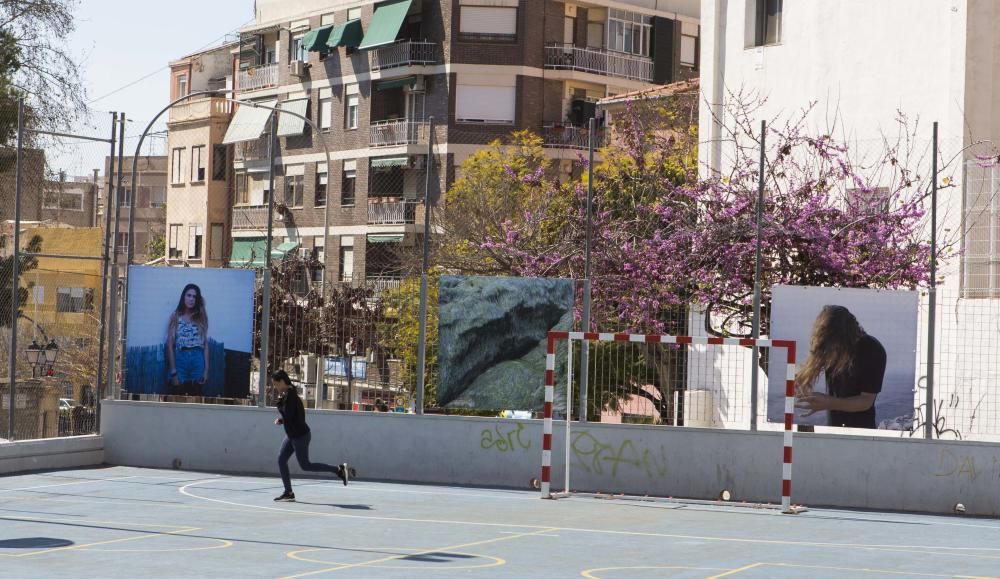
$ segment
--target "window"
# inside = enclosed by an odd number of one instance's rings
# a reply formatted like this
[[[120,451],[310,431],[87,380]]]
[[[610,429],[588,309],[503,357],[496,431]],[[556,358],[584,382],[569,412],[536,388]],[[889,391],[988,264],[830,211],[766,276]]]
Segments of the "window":
[[[354,256],[353,247],[340,247],[339,274],[339,280],[342,282],[349,282],[353,280],[354,264]]]
[[[128,208],[132,206],[132,201],[131,199],[132,195],[131,186],[122,186],[119,190],[118,198],[121,207]]]
[[[70,288],[60,287],[57,291],[57,312],[64,313],[80,313],[93,309],[93,299],[94,293],[92,289],[86,288]]]
[[[162,208],[166,206],[166,188],[161,186],[152,186],[150,189],[150,206],[154,208]]]
[[[681,39],[680,62],[682,65],[695,67],[697,63],[698,31],[698,25],[685,22],[681,24]]]
[[[643,56],[649,56],[652,36],[652,17],[620,9],[610,9],[608,23],[608,39],[607,46],[609,50]]]
[[[213,157],[212,161],[213,165],[213,175],[212,179],[215,181],[225,181],[228,170],[228,164],[227,145],[213,145]]]
[[[60,195],[59,191],[45,191],[43,195],[43,203],[42,205],[43,209],[60,209]]]
[[[177,76],[177,99],[188,95],[188,78],[187,74],[181,74]]]
[[[326,206],[328,187],[328,175],[326,165],[318,165],[317,169],[315,191],[314,207],[322,207]]]
[[[327,130],[331,128],[332,124],[332,98],[329,96],[320,96],[318,108],[319,125],[322,130]]]
[[[314,283],[322,283],[325,269],[325,240],[323,236],[314,237],[314,247],[312,251],[312,258],[320,263],[324,267],[317,267],[312,270],[311,278]]]
[[[285,204],[289,207],[303,207],[304,178],[302,174],[296,175],[285,176]]]
[[[235,180],[236,204],[239,205],[250,205],[250,193],[248,185],[248,174],[241,172],[236,174]]]
[[[964,202],[963,206],[964,234],[962,242],[962,298],[1000,298],[1000,196],[996,193],[1000,175],[1000,168],[978,159],[967,163],[964,178]]]
[[[297,61],[304,62],[308,62],[308,52],[303,42],[304,34],[294,35],[291,41],[291,61],[293,62]]]
[[[78,192],[63,192],[59,198],[59,208],[64,210],[81,211],[83,210],[83,194]]]
[[[115,244],[116,252],[121,253],[127,253],[128,249],[128,232],[119,232]]]
[[[202,255],[203,227],[201,224],[189,226],[188,247],[188,257],[200,259]]]
[[[356,20],[361,18],[361,8],[360,7],[356,8],[348,9],[347,21]]]
[[[357,84],[347,85],[345,92],[346,93],[345,106],[345,129],[357,129],[359,124],[359,88]]]
[[[168,259],[178,259],[182,258],[182,253],[180,247],[180,242],[179,238],[181,230],[181,224],[170,224],[168,232]]]
[[[591,48],[604,48],[604,24],[600,22],[589,22],[587,25],[587,46]]]
[[[206,161],[204,154],[205,146],[203,145],[191,147],[191,169],[192,167],[191,178],[191,182],[201,182],[205,181],[206,175],[205,163]]]
[[[515,119],[516,86],[485,86],[463,85],[460,80],[457,89],[457,95],[456,116],[458,121],[494,124],[513,124]]]
[[[781,40],[781,35],[783,4],[783,0],[747,0],[748,30],[748,46],[764,46],[778,44]]]
[[[356,161],[345,162],[342,179],[341,198],[341,205],[346,206],[350,206],[355,204],[356,171]]]
[[[176,184],[183,184],[183,170],[182,163],[184,148],[175,148],[172,150],[171,167],[171,183]]]
[[[483,40],[514,41],[517,37],[517,21],[518,11],[516,7],[474,6],[464,6],[460,6],[460,38],[471,40]]]
[[[210,250],[209,259],[214,260],[219,260],[223,259],[223,247],[225,239],[224,229],[224,225],[220,223],[212,223],[210,230]]]

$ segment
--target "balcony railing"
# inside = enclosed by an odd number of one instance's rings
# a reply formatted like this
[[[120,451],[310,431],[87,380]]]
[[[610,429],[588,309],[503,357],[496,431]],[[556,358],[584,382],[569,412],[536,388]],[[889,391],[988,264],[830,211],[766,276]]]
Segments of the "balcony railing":
[[[415,122],[405,119],[373,121],[370,126],[370,147],[384,147],[405,145],[426,142],[426,138],[428,123],[424,122]]]
[[[266,88],[274,87],[278,85],[278,64],[271,64],[267,65],[253,66],[239,71],[237,89],[244,92],[259,90]]]
[[[585,150],[589,148],[590,133],[587,127],[580,127],[569,125],[549,125],[543,127],[543,143],[545,147],[555,148],[578,149]],[[606,129],[598,127],[596,131],[594,141],[595,149],[600,148],[606,145]]]
[[[378,202],[373,200],[368,203],[368,223],[374,225],[413,224],[416,218],[416,210],[418,203],[414,201],[382,202]]]
[[[253,207],[235,206],[233,209],[232,229],[237,230],[266,230],[267,226],[267,207]]]
[[[268,156],[268,142],[269,136],[263,136],[254,140],[238,142],[235,146],[235,161],[262,160],[266,160]]]
[[[645,82],[652,82],[654,66],[653,60],[645,57],[608,51],[603,49],[585,48],[559,44],[546,46],[546,56],[545,67],[551,69],[575,70]]]
[[[169,118],[169,122],[176,123],[201,120],[219,117],[228,117],[232,112],[232,103],[226,100],[218,98],[203,98],[176,105],[170,109]]]
[[[380,294],[386,291],[399,288],[402,282],[401,278],[381,276],[366,276],[365,281],[366,285],[372,289],[373,289],[376,294]]]
[[[418,65],[431,65],[437,63],[436,52],[436,45],[430,42],[402,41],[394,44],[378,48],[370,52],[370,70],[377,71],[396,67]]]

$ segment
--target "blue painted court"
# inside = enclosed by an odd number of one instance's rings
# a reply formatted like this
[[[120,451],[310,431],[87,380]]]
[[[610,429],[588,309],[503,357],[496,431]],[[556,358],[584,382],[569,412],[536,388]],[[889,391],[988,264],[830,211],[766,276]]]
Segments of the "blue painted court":
[[[346,488],[338,481],[296,480],[297,503],[274,503],[282,488],[278,478],[220,476],[200,473],[112,467],[0,477],[0,577],[335,577],[583,577],[615,579],[665,577],[706,578],[825,577],[1000,577],[1000,520],[813,509],[801,515],[782,515],[770,509],[582,497],[543,502],[536,492],[408,485],[356,481]]]

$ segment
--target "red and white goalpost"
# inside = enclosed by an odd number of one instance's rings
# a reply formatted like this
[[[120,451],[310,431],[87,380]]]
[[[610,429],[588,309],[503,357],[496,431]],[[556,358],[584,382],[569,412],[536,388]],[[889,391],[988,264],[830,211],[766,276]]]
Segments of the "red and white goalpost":
[[[542,463],[540,485],[542,498],[551,499],[566,493],[551,493],[551,470],[553,422],[553,403],[555,396],[555,371],[556,345],[561,340],[566,340],[571,346],[574,341],[652,343],[687,345],[727,345],[732,346],[781,348],[786,350],[787,368],[786,372],[781,497],[782,512],[793,513],[801,511],[791,506],[791,484],[796,358],[796,342],[791,340],[750,339],[611,333],[551,331],[548,335],[545,380],[545,394],[542,450]],[[569,472],[570,420],[566,420],[566,492],[569,493]],[[567,405],[572,399],[572,347],[568,347],[569,357],[567,383]]]

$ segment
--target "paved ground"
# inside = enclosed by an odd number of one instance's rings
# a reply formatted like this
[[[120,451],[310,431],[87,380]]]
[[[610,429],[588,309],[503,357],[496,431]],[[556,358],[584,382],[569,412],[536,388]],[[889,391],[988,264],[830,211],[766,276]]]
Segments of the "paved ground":
[[[183,472],[113,467],[0,477],[0,577],[428,577],[588,577],[592,578],[713,577],[990,577],[1000,575],[1000,520],[816,510],[798,515],[782,515],[771,510],[584,498],[544,501],[530,492],[355,482],[345,489],[338,481],[302,480],[296,485],[297,503],[273,503],[281,484],[276,478],[232,477]]]

